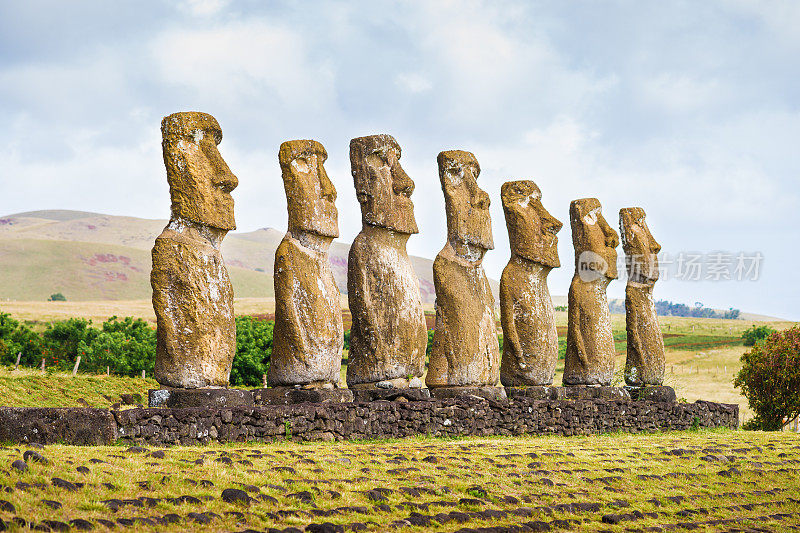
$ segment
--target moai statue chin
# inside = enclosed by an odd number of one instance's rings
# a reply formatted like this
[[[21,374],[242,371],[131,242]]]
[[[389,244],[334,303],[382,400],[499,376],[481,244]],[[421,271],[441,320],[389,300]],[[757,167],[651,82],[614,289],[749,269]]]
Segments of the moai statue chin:
[[[573,200],[570,205],[570,220],[575,256],[576,269],[568,294],[568,330],[563,385],[609,385],[614,375],[615,353],[606,289],[609,283],[618,277],[616,264],[617,258],[616,249],[620,238],[603,217],[600,203],[596,198]]]
[[[626,308],[627,354],[625,369],[625,381],[628,386],[659,386],[663,383],[665,364],[665,359],[663,338],[658,321],[652,293],[655,283],[659,277],[658,259],[657,255],[661,248],[650,232],[645,220],[645,212],[641,207],[620,209],[620,228],[628,275],[625,304]]]
[[[439,174],[445,201],[448,235],[447,242],[434,261],[433,270],[436,293],[436,324],[426,383],[430,388],[467,386],[474,387],[497,385],[499,377],[499,354],[493,296],[486,276],[481,264],[485,252],[494,248],[489,210],[490,202],[488,194],[479,188],[476,181],[481,169],[474,155],[465,151],[445,151],[438,155]]]
[[[557,234],[563,224],[553,217],[541,204],[541,191],[533,181],[524,180],[504,183],[501,189],[501,194],[511,248],[511,258],[503,272],[500,283],[500,301],[503,336],[503,351],[500,372],[501,383],[506,386],[544,386],[552,384],[558,357],[558,338],[552,301],[547,284],[547,277],[551,270],[560,266],[557,248]]]
[[[276,309],[273,346],[268,376],[270,386],[303,386],[307,388],[333,388],[339,385],[343,339],[343,325],[339,293],[329,263],[328,250],[333,239],[338,236],[338,215],[335,205],[336,191],[323,166],[328,154],[320,143],[312,140],[285,141],[280,147],[279,158],[287,200],[288,214],[288,231],[275,252],[274,279]]]
[[[171,217],[168,225],[156,240],[152,253],[151,283],[153,291],[152,301],[157,321],[157,351],[155,365],[155,377],[163,386],[179,388],[223,387],[227,385],[236,348],[236,334],[233,306],[233,290],[220,250],[220,245],[227,232],[236,228],[234,218],[234,202],[230,193],[238,185],[238,181],[221,157],[217,147],[222,138],[220,126],[211,115],[197,112],[180,112],[164,118],[161,125],[163,155],[171,197]]]
[[[401,148],[391,135],[373,135],[350,140],[350,159],[355,188],[362,212],[362,229],[351,246],[348,263],[348,297],[352,320],[347,383],[350,388],[368,388],[389,380],[395,389],[422,384],[427,340],[427,329],[419,291],[419,283],[406,251],[406,244],[410,236],[418,232],[411,199],[414,183],[400,166]]]

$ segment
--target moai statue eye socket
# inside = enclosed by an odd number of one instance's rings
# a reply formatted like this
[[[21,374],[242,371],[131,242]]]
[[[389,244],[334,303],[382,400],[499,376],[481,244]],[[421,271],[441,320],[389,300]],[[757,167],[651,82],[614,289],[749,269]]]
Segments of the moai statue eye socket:
[[[324,163],[327,158],[327,152],[319,142],[311,140],[286,141],[280,146],[279,157],[287,200],[289,221],[288,225],[290,230],[306,231],[324,237],[338,237],[338,213],[335,203],[337,193],[324,168]]]
[[[361,207],[363,224],[382,227],[406,234],[419,233],[414,214],[414,205],[410,198],[416,186],[400,165],[401,147],[391,135],[381,134],[352,139],[350,145],[350,158],[356,194]]]

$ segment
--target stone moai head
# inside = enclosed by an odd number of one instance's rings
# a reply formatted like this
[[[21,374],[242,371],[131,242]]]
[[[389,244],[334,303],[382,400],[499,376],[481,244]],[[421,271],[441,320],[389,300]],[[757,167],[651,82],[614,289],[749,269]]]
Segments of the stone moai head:
[[[226,164],[217,148],[222,139],[221,129],[215,118],[208,114],[197,112],[178,112],[165,117],[161,123],[163,157],[166,168],[172,204],[171,208],[172,218],[180,218],[202,225],[227,231],[236,229],[234,214],[234,201],[230,193],[238,184],[238,180]]]
[[[637,207],[620,209],[619,222],[623,249],[626,255],[626,263],[629,279],[635,282],[647,284],[654,284],[659,278],[659,267],[657,255],[661,249],[660,244],[653,237],[646,223],[644,209]]]
[[[282,143],[279,152],[279,160],[287,199],[288,219],[288,227],[290,231],[303,231],[326,237],[334,238],[339,236],[338,225],[338,213],[335,202],[337,196],[336,191],[325,170],[323,165],[327,157],[327,152],[319,142],[312,140],[295,140]]]
[[[560,262],[557,249],[558,240],[557,235],[563,225],[545,209],[541,202],[541,191],[533,181],[527,180],[505,182],[501,188],[501,196],[512,253],[530,261],[552,268],[560,267]]]
[[[476,247],[484,251],[494,249],[489,209],[490,203],[489,195],[477,186],[477,179],[480,173],[480,167],[474,155],[466,151],[441,151],[437,158],[442,189],[444,193],[448,233],[448,241],[457,247],[465,245]]]
[[[414,190],[415,184],[400,166],[401,148],[391,135],[381,134],[352,139],[350,143],[350,161],[357,197],[361,207],[363,224],[382,227],[406,234],[418,234],[418,228],[415,220],[413,203],[410,198]]]
[[[619,243],[619,237],[615,230],[611,228],[602,215],[600,202],[595,198],[572,200],[570,207],[570,219],[573,243],[575,251],[576,271],[583,281],[592,281],[604,276],[609,279],[614,279],[618,277],[616,261],[617,257],[616,248]]]

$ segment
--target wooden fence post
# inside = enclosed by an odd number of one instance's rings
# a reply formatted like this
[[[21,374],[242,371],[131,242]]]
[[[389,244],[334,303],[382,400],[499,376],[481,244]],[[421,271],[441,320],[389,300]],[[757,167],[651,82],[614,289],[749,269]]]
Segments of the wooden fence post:
[[[75,364],[72,373],[73,377],[76,376],[81,360],[81,356],[77,356]]]
[[[111,367],[107,366],[106,375],[109,376],[110,374],[110,368]]]
[[[45,372],[45,358],[42,358],[41,363],[41,373],[44,374]]]
[[[21,353],[20,351],[17,355],[16,362],[14,370],[18,370],[20,364],[21,358]]]
[[[146,379],[146,373],[144,369],[142,371],[142,379]]]

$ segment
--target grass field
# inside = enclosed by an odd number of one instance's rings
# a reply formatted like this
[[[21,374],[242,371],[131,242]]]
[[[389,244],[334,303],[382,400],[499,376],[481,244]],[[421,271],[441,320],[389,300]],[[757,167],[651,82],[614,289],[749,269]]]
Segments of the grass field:
[[[73,447],[54,445],[36,451],[48,460],[48,465],[29,459],[24,473],[9,465],[23,458],[24,447],[0,448],[0,485],[15,488],[0,497],[0,518],[13,530],[24,530],[18,524],[43,524],[57,532],[65,526],[138,531],[234,531],[294,527],[299,531],[384,531],[402,526],[409,531],[448,531],[527,524],[525,531],[638,531],[659,526],[716,531],[758,526],[758,531],[784,531],[800,523],[800,435],[716,430],[652,435],[612,435],[585,437],[527,437],[445,440],[421,438],[382,442],[240,444],[197,448],[176,447],[163,450],[119,447]]]

